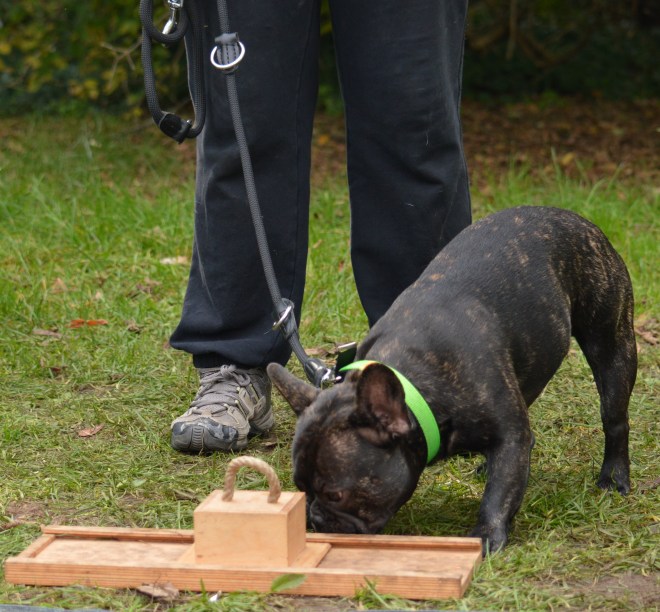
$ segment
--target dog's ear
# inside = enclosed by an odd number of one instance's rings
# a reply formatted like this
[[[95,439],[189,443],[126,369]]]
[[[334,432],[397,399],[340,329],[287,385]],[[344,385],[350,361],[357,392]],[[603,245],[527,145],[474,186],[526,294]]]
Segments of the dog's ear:
[[[281,365],[276,363],[270,363],[267,367],[267,372],[270,378],[298,416],[315,400],[321,390],[297,378]]]
[[[411,428],[406,406],[404,389],[395,374],[387,367],[381,364],[371,364],[364,369],[357,382],[357,408],[358,416],[363,425],[358,428],[359,433],[366,439],[377,445],[383,445],[408,434]]]

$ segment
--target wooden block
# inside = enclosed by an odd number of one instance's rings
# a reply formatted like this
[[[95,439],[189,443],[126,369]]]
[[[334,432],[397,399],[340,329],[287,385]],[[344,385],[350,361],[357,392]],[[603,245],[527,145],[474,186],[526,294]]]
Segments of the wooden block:
[[[193,512],[194,525],[195,559],[197,563],[222,565],[236,567],[290,567],[305,548],[306,537],[305,494],[298,492],[282,492],[277,502],[267,502],[268,493],[264,491],[235,491],[231,501],[223,501],[221,490],[215,490]]]

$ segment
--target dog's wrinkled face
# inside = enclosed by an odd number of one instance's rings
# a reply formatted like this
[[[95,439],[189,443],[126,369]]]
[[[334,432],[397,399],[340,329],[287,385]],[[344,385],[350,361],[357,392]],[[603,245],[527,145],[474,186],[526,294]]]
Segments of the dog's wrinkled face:
[[[385,367],[377,365],[368,366],[363,373],[352,375],[350,380],[322,392],[295,377],[279,365],[271,364],[268,368],[269,376],[299,416],[293,446],[294,479],[297,487],[307,494],[309,523],[316,531],[340,533],[377,533],[409,498],[416,487],[419,471],[413,467],[414,462],[401,442],[411,429],[402,389],[395,376]]]

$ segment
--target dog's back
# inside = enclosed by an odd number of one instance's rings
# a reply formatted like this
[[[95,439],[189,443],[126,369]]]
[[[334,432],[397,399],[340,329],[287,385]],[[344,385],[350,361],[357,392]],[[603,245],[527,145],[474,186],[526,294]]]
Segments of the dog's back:
[[[499,352],[506,347],[528,404],[534,400],[560,365],[570,346],[570,336],[574,335],[589,358],[589,339],[596,330],[610,330],[611,342],[622,343],[629,358],[634,351],[632,286],[625,264],[599,228],[574,212],[556,208],[530,206],[508,209],[494,214],[465,229],[433,260],[417,281],[402,294],[362,343],[360,353],[372,355],[373,347],[381,343],[382,336],[395,334],[414,338],[419,346],[431,343],[451,345],[457,342],[465,353],[487,352],[487,345],[495,340]],[[389,348],[393,344],[388,340],[383,345]]]

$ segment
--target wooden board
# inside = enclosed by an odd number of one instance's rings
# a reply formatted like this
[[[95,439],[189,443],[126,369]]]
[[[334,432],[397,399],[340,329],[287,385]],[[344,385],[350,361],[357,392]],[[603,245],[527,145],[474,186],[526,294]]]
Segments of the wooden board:
[[[194,543],[193,530],[182,530],[48,526],[42,528],[43,535],[19,555],[5,561],[5,580],[17,584],[60,586],[76,584],[106,587],[134,588],[146,584],[161,584],[169,582],[181,590],[226,592],[246,590],[268,592],[274,579],[284,574],[305,574],[304,582],[286,593],[322,596],[351,596],[369,580],[379,592],[412,599],[459,598],[464,594],[481,559],[481,540],[474,538],[450,538],[410,536],[307,534],[307,548],[292,567],[233,567],[229,558],[226,565],[195,563],[191,548]]]

